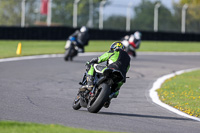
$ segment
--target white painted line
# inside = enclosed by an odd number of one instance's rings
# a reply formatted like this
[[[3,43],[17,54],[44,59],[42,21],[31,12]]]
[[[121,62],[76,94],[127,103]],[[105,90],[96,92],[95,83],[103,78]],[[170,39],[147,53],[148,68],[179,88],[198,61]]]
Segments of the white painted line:
[[[190,56],[188,55],[193,56],[195,55],[199,56],[200,54],[200,52],[138,52],[138,55],[162,55],[167,56],[165,55],[174,56]]]
[[[199,69],[200,69],[200,68],[192,68],[194,69],[190,69],[178,71],[174,73],[163,76],[159,78],[153,83],[153,87],[150,89],[149,94],[153,102],[173,112],[179,115],[195,120],[200,122],[200,118],[199,118],[192,116],[189,115],[177,109],[173,108],[173,107],[168,105],[164,103],[160,100],[156,91],[158,89],[159,89],[164,82],[166,80],[177,75],[179,75],[183,73],[193,71]]]
[[[64,54],[50,54],[48,55],[38,55],[18,57],[8,58],[0,59],[0,62],[17,61],[22,60],[39,59],[44,58],[49,58],[64,57]],[[138,52],[138,55],[172,55],[176,56],[177,54],[177,56],[182,55],[200,55],[200,52]],[[102,54],[105,52],[88,52],[84,53],[79,53],[78,56],[97,56]]]
[[[28,56],[18,57],[8,58],[0,59],[0,62],[6,62],[13,61],[26,60],[35,59],[50,58],[64,57],[64,54],[52,54],[48,55],[42,55]],[[78,56],[91,56],[100,55],[103,53],[99,52],[89,52],[87,53],[79,53]]]
[[[43,55],[29,56],[18,57],[8,58],[0,59],[0,62],[6,62],[13,61],[26,60],[35,59],[48,58],[63,57],[63,55],[61,54],[52,54],[50,55]]]

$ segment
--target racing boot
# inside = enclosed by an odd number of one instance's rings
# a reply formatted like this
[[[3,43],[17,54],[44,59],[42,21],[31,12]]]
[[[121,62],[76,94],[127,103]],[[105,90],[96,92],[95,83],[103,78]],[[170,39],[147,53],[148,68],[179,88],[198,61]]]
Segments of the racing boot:
[[[116,91],[114,96],[113,97],[113,98],[117,98],[118,94],[119,96],[119,91],[120,90]]]
[[[111,102],[112,97],[113,98],[117,98],[117,97],[119,94],[119,90],[115,92],[109,96],[109,100],[105,102],[104,107],[107,108],[108,108]]]
[[[88,75],[87,78],[87,85],[83,85],[79,90],[81,91],[85,91],[87,88],[90,92],[92,90],[94,85],[93,84],[93,76],[92,75]]]
[[[104,103],[104,107],[107,108],[108,108],[111,102],[111,99],[110,99]]]

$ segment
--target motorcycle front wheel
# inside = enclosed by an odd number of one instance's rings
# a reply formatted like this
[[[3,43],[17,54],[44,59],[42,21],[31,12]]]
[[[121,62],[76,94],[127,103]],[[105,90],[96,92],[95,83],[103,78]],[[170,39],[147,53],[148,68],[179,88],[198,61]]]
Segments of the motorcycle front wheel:
[[[68,49],[65,50],[64,59],[66,61],[68,61],[69,57],[69,54],[70,50]]]
[[[95,96],[90,98],[88,104],[87,108],[89,112],[94,113],[100,112],[99,111],[103,106],[108,99],[109,99],[109,95],[111,91],[110,88],[110,86],[108,84],[104,83],[103,83],[99,85],[98,89],[96,89]]]

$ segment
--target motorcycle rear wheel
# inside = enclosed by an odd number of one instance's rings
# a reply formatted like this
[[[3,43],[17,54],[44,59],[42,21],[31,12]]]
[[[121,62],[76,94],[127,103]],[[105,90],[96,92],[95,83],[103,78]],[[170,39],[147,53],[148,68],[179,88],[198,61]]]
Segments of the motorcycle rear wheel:
[[[78,96],[76,96],[73,102],[72,108],[75,110],[79,110],[81,108],[80,101],[80,97]]]

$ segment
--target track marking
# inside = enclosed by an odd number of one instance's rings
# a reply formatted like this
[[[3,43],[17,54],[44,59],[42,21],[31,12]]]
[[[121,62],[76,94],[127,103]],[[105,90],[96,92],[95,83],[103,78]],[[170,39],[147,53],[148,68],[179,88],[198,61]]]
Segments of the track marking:
[[[22,60],[39,59],[44,58],[49,58],[64,57],[64,54],[51,54],[47,55],[37,55],[29,56],[17,57],[8,58],[0,59],[0,62],[17,61]],[[184,55],[200,55],[200,52],[138,52],[138,55],[166,55],[164,56],[169,55],[177,56]],[[79,53],[78,56],[91,56],[100,55],[104,53],[105,52],[88,52],[86,53]]]
[[[27,60],[34,59],[49,58],[61,57],[64,55],[58,54],[52,54],[50,55],[43,55],[29,56],[18,57],[8,58],[0,59],[0,62],[7,62],[12,61]]]
[[[38,59],[47,58],[51,58],[64,57],[64,54],[52,54],[48,55],[37,55],[33,56],[35,55],[31,56],[27,56],[17,57],[8,58],[0,59],[0,62],[5,62],[14,61],[25,60]],[[89,52],[87,53],[79,53],[78,56],[87,56],[100,55],[103,53],[99,52]]]
[[[194,69],[190,69],[178,71],[177,72],[166,75],[163,76],[157,79],[153,84],[152,88],[150,89],[149,94],[153,102],[173,112],[179,115],[195,120],[200,122],[200,118],[199,118],[192,116],[189,115],[177,109],[173,108],[173,107],[166,104],[161,101],[160,100],[156,91],[158,89],[159,89],[164,82],[164,81],[177,75],[179,75],[186,72],[190,72],[195,70],[200,69],[200,68],[192,68]]]

